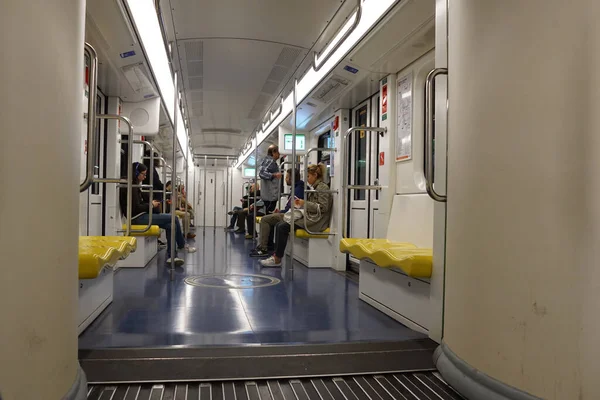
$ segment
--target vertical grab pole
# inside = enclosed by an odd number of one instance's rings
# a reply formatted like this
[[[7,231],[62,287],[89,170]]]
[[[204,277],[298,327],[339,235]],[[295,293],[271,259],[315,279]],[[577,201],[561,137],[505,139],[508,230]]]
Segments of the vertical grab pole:
[[[202,190],[203,196],[203,234],[205,237],[206,231],[206,210],[207,190],[206,186],[207,180],[206,181],[207,175],[207,157],[205,154],[204,159],[204,169],[203,188],[203,192]]]
[[[254,163],[255,169],[255,181],[254,183],[255,187],[253,195],[254,195],[253,212],[253,220],[251,225],[254,227],[252,232],[253,240],[258,243],[258,239],[255,234],[256,230],[257,205],[257,201],[258,181],[258,143],[257,132],[255,132],[255,159]],[[266,213],[266,206],[265,211]]]
[[[189,194],[189,161],[190,160],[186,159],[185,178],[185,189],[187,192],[185,199],[184,209],[186,214],[185,215],[184,219],[185,223],[185,231],[184,236],[186,239],[189,232],[189,227],[191,214],[188,214],[188,203],[187,199]],[[189,158],[189,153],[188,156]]]
[[[294,81],[293,96],[293,119],[292,142],[292,152],[291,167],[292,171],[291,175],[290,204],[293,213],[294,207],[295,181],[296,161],[296,145],[297,123],[297,85],[298,81],[295,77]],[[293,281],[294,275],[294,253],[295,231],[295,220],[292,218],[290,230],[290,248],[291,266],[290,276]]]
[[[127,177],[127,213],[126,232],[126,236],[130,236],[131,232],[132,214],[132,190],[133,170],[132,165],[133,161],[133,131],[132,126],[130,122],[128,122],[128,154]]]
[[[227,156],[226,161],[226,183],[225,204],[225,210],[227,213],[230,209],[229,200],[229,156]],[[227,214],[225,214],[225,230],[228,225],[227,224]]]
[[[86,156],[86,173],[84,182],[80,184],[80,192],[84,192],[86,190],[92,185],[94,176],[93,173],[93,157],[97,144],[95,143],[96,109],[97,73],[98,59],[96,50],[92,46],[85,42],[84,52],[88,54],[90,58],[88,106],[87,119],[87,140],[88,150]]]
[[[213,230],[216,231],[216,225],[217,205],[216,201],[217,197],[216,180],[217,175],[215,170],[214,188],[213,205],[214,205],[213,210]],[[216,157],[214,161],[215,163],[215,168],[217,165],[217,161]]]
[[[171,253],[170,276],[172,282],[174,279],[175,264],[176,252],[176,242],[175,238],[176,232],[176,215],[175,210],[177,209],[178,201],[177,193],[178,194],[176,178],[176,165],[177,143],[177,118],[179,110],[179,98],[177,94],[174,95],[174,115],[173,128],[172,151],[172,168],[171,187],[172,185],[171,194],[171,237],[169,238],[171,245]],[[178,79],[177,72],[174,72],[174,87],[178,93]]]

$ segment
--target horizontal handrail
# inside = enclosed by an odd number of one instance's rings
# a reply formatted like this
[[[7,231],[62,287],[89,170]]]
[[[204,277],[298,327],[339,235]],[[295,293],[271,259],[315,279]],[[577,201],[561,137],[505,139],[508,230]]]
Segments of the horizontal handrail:
[[[312,65],[315,72],[319,71],[319,70],[339,48],[352,33],[356,29],[360,22],[362,14],[362,0],[357,0],[356,16],[354,21],[352,25],[344,35],[337,41],[333,47],[322,60],[317,60],[319,56],[318,52],[313,52],[313,61]],[[327,50],[327,46],[326,46],[324,50]]]

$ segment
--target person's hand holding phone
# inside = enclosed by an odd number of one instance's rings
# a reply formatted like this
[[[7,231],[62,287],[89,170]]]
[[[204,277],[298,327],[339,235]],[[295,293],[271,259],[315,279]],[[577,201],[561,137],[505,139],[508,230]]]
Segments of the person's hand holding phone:
[[[152,203],[153,207],[155,208],[159,207],[161,203],[159,201],[155,200],[153,200]]]
[[[295,197],[294,203],[295,207],[300,208],[302,208],[305,202],[304,200],[297,197]]]

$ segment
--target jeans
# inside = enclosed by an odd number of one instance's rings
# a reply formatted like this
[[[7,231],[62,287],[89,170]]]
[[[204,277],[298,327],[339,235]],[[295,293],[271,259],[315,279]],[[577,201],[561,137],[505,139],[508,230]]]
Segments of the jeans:
[[[241,207],[235,206],[232,211],[233,213],[230,220],[229,228],[234,228],[236,224],[236,222],[238,218],[238,211],[240,211],[244,209]]]
[[[162,213],[160,214],[152,214],[152,225],[156,225],[163,229],[165,229],[167,238],[167,257],[171,257],[171,214],[166,214]],[[178,248],[185,248],[185,240],[183,236],[179,222],[179,220],[175,217],[175,225],[176,229],[175,236],[176,244]],[[149,214],[145,213],[132,220],[132,224],[141,225],[147,225],[149,220]],[[176,257],[176,250],[175,255]]]

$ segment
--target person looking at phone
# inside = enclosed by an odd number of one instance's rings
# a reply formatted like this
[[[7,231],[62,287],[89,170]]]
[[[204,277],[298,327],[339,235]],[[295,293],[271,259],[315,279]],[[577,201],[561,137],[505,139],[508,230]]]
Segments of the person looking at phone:
[[[132,187],[131,199],[132,225],[147,225],[150,217],[149,211],[150,201],[148,194],[143,192],[140,187]],[[172,250],[171,247],[171,214],[156,212],[161,203],[156,200],[152,200],[153,211],[152,212],[152,224],[157,225],[166,231],[167,243],[167,264],[171,263]],[[148,168],[142,163],[135,162],[132,166],[133,168],[133,177],[132,184],[137,185],[142,184],[148,172]],[[193,253],[196,249],[187,245],[183,236],[179,222],[175,217],[175,238],[178,249],[185,249],[186,252]],[[123,216],[127,216],[127,188],[121,186],[119,196],[121,212]],[[185,261],[176,257],[175,251],[174,260],[176,265],[182,265]]]

